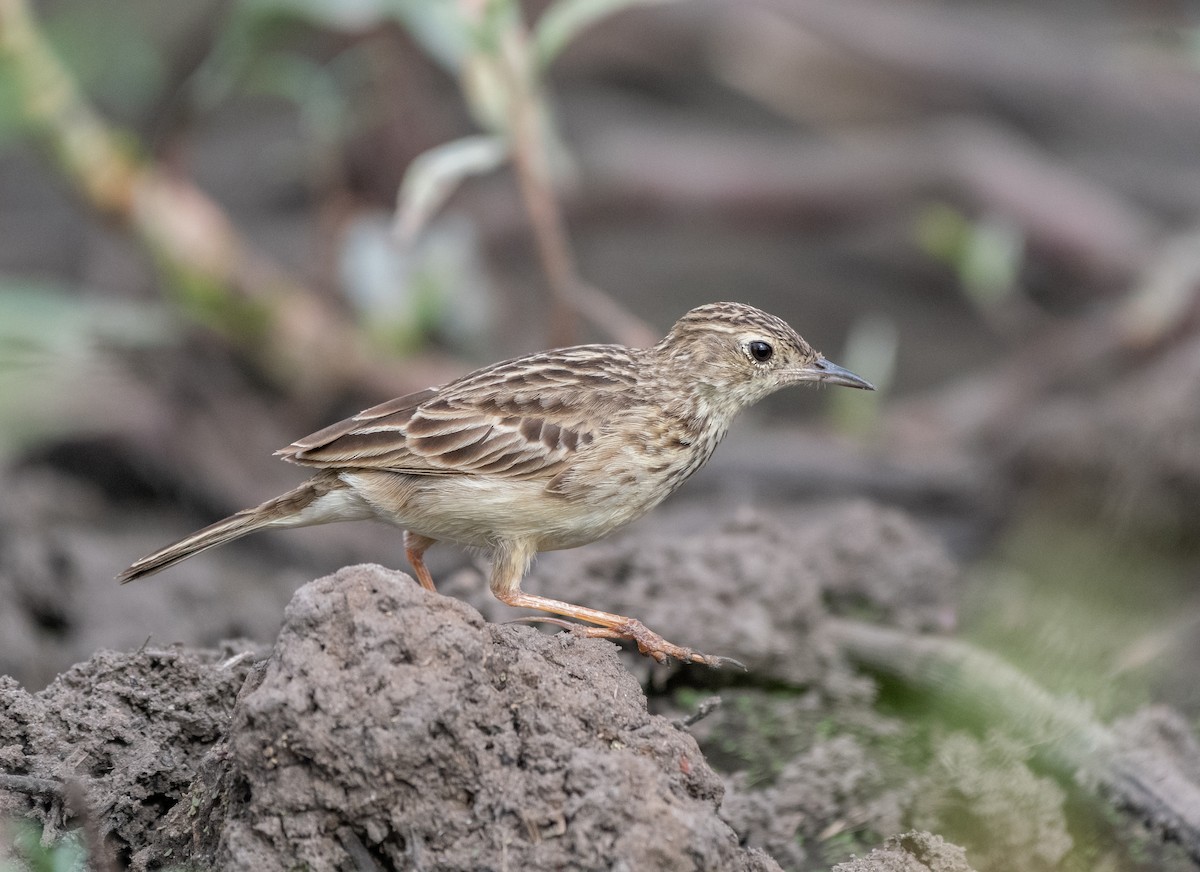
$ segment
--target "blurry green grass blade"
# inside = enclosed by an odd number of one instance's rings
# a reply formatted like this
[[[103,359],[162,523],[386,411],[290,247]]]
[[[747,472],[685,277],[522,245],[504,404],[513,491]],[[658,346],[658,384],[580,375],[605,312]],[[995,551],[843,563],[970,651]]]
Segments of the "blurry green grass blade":
[[[990,215],[977,222],[968,238],[959,272],[964,287],[976,304],[986,308],[1004,301],[1016,291],[1021,267],[1024,260],[1025,240],[1020,227],[1014,222],[1001,216]]]
[[[950,266],[956,266],[961,261],[970,231],[969,222],[959,209],[942,202],[933,202],[920,209],[915,222],[915,240],[919,248],[931,257]]]
[[[101,342],[118,345],[142,345],[158,342],[166,338],[166,319],[142,304],[82,297],[53,284],[0,277],[0,350],[11,346],[36,347],[48,353],[67,354],[92,348]]]
[[[406,172],[399,191],[396,216],[395,233],[403,241],[411,240],[446,201],[465,178],[486,173],[498,168],[508,156],[508,145],[502,137],[490,135],[477,135],[458,139],[426,151],[413,161]]]
[[[5,55],[0,54],[0,148],[26,133],[33,126],[23,110],[22,91],[12,64]]]
[[[162,343],[170,337],[169,320],[162,309],[129,302],[88,299],[51,285],[0,278],[0,454],[50,434],[85,426],[90,412],[106,404],[105,385],[111,385],[115,370],[102,350],[117,347],[141,347]]]
[[[1020,272],[1025,260],[1025,238],[1018,224],[1005,216],[992,214],[973,220],[955,207],[945,203],[934,202],[922,209],[917,218],[915,233],[917,245],[930,256],[954,269],[965,293],[974,304],[984,309],[993,307],[1009,298],[1017,290]]]
[[[558,0],[539,17],[534,34],[535,56],[540,66],[548,66],[569,43],[588,27],[602,19],[630,7],[665,3],[673,0]]]

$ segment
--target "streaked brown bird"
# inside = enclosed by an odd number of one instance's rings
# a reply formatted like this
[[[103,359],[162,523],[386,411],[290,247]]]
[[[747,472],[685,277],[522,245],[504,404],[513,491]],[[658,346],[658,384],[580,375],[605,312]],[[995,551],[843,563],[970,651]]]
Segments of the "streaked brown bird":
[[[421,586],[436,589],[422,556],[438,540],[487,549],[491,555],[490,589],[501,602],[583,621],[587,626],[546,618],[590,637],[633,640],[641,652],[663,663],[669,658],[715,666],[728,661],[667,642],[635,619],[524,592],[519,586],[536,552],[571,548],[592,542],[642,516],[669,495],[708,460],[739,411],[781,388],[810,381],[873,390],[866,380],[826,360],[782,320],[743,303],[713,303],[688,311],[654,347],[637,349],[614,345],[587,345],[537,353],[490,365],[449,383],[382,403],[277,451],[285,460],[320,470],[304,484],[257,507],[244,510],[137,561],[118,577],[123,583],[159,571],[193,555],[259,530],[374,518],[404,528],[406,553]]]

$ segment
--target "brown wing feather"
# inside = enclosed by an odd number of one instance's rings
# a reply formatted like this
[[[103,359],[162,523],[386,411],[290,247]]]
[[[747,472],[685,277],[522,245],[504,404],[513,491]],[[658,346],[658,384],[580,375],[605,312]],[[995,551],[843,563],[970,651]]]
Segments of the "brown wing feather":
[[[482,369],[447,385],[391,400],[303,438],[276,453],[288,461],[321,468],[344,467],[383,469],[419,475],[483,474],[525,479],[554,470],[575,453],[586,449],[611,415],[635,401],[637,381],[632,351],[618,346],[581,346],[507,361]]]

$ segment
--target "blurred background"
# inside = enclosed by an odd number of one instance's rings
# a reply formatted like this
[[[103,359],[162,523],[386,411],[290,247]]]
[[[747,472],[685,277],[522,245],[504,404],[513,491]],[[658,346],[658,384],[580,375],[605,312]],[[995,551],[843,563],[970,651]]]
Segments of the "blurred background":
[[[755,410],[672,505],[721,519],[737,508],[856,496],[906,510],[936,532],[963,570],[941,630],[1002,657],[1052,692],[1084,699],[1105,720],[1155,702],[1173,707],[1195,731],[1200,698],[1200,6],[1167,0],[948,3],[925,0],[755,0],[751,2],[308,0],[106,0],[0,0],[0,669],[35,690],[99,648],[273,637],[289,595],[303,582],[352,561],[405,567],[399,532],[363,524],[260,536],[188,561],[156,579],[119,589],[112,577],[142,553],[299,483],[303,474],[270,457],[277,447],[364,407],[511,355],[576,342],[652,343],[689,307],[717,300],[743,300],[784,317],[831,359],[875,382],[879,392],[785,391]],[[448,547],[430,552],[435,578],[474,564]]]

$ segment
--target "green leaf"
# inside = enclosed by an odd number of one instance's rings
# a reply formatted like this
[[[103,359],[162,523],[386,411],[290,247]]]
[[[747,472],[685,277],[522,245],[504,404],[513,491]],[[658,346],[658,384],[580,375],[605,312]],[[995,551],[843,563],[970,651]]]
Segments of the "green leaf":
[[[959,269],[964,288],[978,305],[988,307],[1009,298],[1017,287],[1021,267],[1024,262],[1025,240],[1020,228],[1014,221],[998,216],[988,216],[976,223],[968,239]]]
[[[1000,215],[986,215],[973,221],[956,208],[944,203],[934,203],[926,206],[918,216],[916,231],[917,244],[928,254],[954,269],[965,293],[973,303],[983,308],[988,308],[1004,301],[1016,290],[1025,255],[1025,241],[1020,227],[1012,220]]]

